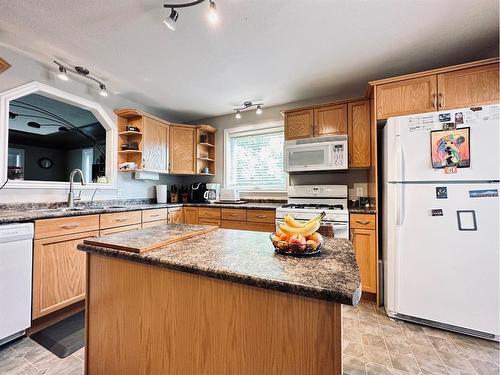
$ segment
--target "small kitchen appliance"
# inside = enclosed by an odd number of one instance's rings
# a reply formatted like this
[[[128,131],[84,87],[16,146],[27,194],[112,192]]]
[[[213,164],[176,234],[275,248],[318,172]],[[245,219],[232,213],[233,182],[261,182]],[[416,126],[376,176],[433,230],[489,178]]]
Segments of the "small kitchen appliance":
[[[236,202],[240,201],[240,199],[239,190],[235,189],[221,189],[220,197],[220,201],[225,202]]]
[[[205,183],[195,182],[190,185],[189,190],[189,202],[196,203],[206,203],[206,199],[204,196],[207,189],[206,185]]]
[[[500,158],[498,153],[500,134],[499,127],[500,105],[475,107],[389,118],[384,129],[383,231],[384,294],[386,310],[389,316],[498,341],[500,332],[499,235],[499,223]]]
[[[347,203],[348,189],[346,185],[298,185],[288,187],[288,197],[287,204],[283,205],[276,210],[276,224],[281,223],[286,214],[291,214],[295,219],[304,220],[308,220],[313,218],[325,211],[325,216],[322,221],[325,224],[331,224],[333,228],[334,237],[349,239],[349,213],[347,207]]]
[[[296,172],[318,171],[339,170],[346,170],[348,167],[348,139],[346,135],[331,137],[325,137],[309,139],[290,141],[284,142],[284,171],[289,173]]]
[[[206,186],[206,190],[204,194],[204,197],[210,204],[219,200],[220,190],[220,184],[212,183],[207,183]]]

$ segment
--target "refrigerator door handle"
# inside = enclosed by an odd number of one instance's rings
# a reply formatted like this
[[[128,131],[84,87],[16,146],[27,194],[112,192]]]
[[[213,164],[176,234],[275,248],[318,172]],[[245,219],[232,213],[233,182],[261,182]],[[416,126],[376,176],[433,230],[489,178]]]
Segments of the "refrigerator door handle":
[[[405,200],[405,185],[402,183],[398,183],[397,185],[396,183],[397,189],[397,204],[396,221],[396,225],[401,226],[404,222],[405,214],[404,210]]]
[[[400,136],[396,136],[395,139],[395,149],[396,153],[395,157],[396,163],[396,176],[395,180],[400,182],[404,181],[404,173],[405,165],[404,167],[405,162],[404,151],[401,141]]]

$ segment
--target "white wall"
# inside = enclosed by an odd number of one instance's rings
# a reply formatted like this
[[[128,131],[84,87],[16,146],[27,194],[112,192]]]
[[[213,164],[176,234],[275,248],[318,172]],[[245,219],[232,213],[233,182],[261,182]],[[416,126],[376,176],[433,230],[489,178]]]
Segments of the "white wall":
[[[99,103],[114,121],[116,117],[113,111],[116,108],[128,107],[140,109],[163,118],[165,114],[141,104],[130,101],[119,95],[110,94],[106,99],[100,96],[95,88],[95,85],[76,77],[67,82],[57,79],[55,67],[48,67],[21,53],[7,48],[0,44],[0,56],[12,66],[8,70],[0,75],[0,93],[35,80],[57,88]],[[154,197],[154,185],[160,184],[182,183],[182,178],[174,176],[161,176],[159,181],[142,181],[132,180],[132,173],[118,173],[117,190],[104,190],[97,193],[96,199],[131,198],[143,198]],[[50,190],[46,189],[4,189],[0,190],[0,203],[27,202],[44,202],[65,201],[67,197],[67,189]],[[89,199],[94,191],[85,191],[81,194],[83,199]],[[179,121],[179,119],[170,117],[170,121]]]

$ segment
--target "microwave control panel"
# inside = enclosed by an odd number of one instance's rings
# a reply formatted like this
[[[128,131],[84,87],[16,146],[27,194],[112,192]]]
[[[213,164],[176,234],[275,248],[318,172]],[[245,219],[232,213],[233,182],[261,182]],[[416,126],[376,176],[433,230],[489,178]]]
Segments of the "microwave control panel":
[[[345,166],[346,169],[347,165],[347,151],[344,143],[341,143],[333,145],[333,160],[332,160],[334,165],[339,167],[340,168]]]

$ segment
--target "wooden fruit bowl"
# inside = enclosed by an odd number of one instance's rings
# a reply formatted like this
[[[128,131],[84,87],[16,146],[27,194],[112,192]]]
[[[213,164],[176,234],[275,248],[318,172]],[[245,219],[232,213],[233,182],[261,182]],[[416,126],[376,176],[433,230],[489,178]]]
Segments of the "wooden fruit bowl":
[[[315,255],[320,253],[323,242],[322,242],[315,248],[307,244],[303,245],[295,244],[289,244],[288,242],[279,240],[273,240],[273,234],[271,234],[270,239],[273,244],[276,253],[301,257],[302,256],[310,256]]]

